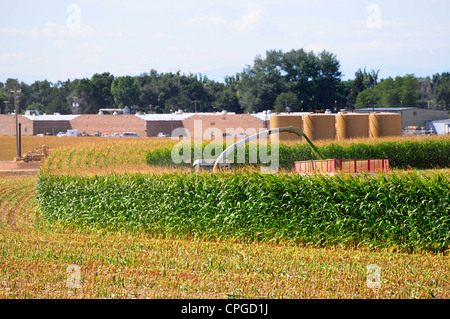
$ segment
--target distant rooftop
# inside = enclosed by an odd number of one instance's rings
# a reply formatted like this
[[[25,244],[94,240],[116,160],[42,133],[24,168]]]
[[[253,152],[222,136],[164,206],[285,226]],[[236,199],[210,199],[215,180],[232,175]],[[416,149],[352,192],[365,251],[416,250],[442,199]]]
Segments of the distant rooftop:
[[[178,111],[173,113],[167,114],[136,114],[136,116],[147,121],[171,121],[184,120],[193,116],[196,115],[218,116],[233,115],[236,113],[232,112],[208,112],[186,113]]]
[[[261,120],[270,120],[270,117],[273,115],[294,116],[301,116],[309,114],[311,114],[311,112],[288,112],[290,113],[281,112],[277,113],[277,112],[266,111],[262,111],[264,112],[254,113],[249,114]]]
[[[416,107],[377,107],[373,108],[368,108],[356,109],[356,112],[362,112],[379,111],[402,111],[406,110],[417,109]]]
[[[62,115],[58,113],[54,113],[56,114],[49,115],[45,114],[41,115],[24,115],[24,117],[34,121],[62,121],[60,120],[66,121],[70,121],[74,119],[80,115]]]
[[[173,113],[169,114],[136,114],[136,116],[146,121],[175,121],[184,120],[194,115],[196,113]]]
[[[450,119],[443,119],[441,120],[437,120],[431,121],[429,122],[436,123],[449,123],[450,125]]]

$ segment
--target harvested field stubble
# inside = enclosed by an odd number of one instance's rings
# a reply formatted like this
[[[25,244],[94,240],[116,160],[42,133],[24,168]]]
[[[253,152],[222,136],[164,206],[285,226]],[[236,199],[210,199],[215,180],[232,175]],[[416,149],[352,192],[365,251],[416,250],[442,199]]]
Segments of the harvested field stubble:
[[[122,298],[126,299],[145,298],[358,298],[450,298],[450,257],[439,254],[414,254],[392,253],[388,251],[374,252],[360,248],[355,250],[305,247],[259,243],[234,243],[227,241],[181,240],[152,238],[141,234],[120,234],[111,232],[92,234],[67,230],[51,231],[44,228],[25,227],[19,230],[7,226],[0,228],[0,299],[26,298]],[[376,264],[381,268],[380,287],[375,289],[367,287],[367,265]],[[67,270],[71,264],[79,267],[80,289],[68,289],[67,280],[72,273]]]

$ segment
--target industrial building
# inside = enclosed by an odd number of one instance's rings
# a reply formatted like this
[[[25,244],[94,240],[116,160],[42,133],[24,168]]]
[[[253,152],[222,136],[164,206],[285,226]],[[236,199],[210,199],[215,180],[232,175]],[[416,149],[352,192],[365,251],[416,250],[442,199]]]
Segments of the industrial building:
[[[403,130],[407,130],[409,126],[412,127],[423,128],[428,129],[428,122],[438,120],[448,119],[448,111],[444,110],[426,109],[419,108],[413,107],[399,107],[379,108],[375,108],[371,108],[357,109],[356,112],[361,113],[369,113],[382,112],[397,113],[401,114],[401,125]]]
[[[413,127],[419,128],[427,126],[427,131],[436,134],[448,134],[449,130],[448,115],[447,111],[413,108],[372,108],[358,110],[354,113],[323,114],[303,113],[281,113],[273,114],[269,111],[250,114],[238,114],[226,112],[206,113],[186,113],[179,111],[169,114],[152,114],[121,112],[106,113],[111,109],[106,109],[98,114],[64,115],[57,114],[47,115],[26,114],[18,116],[18,121],[21,125],[21,135],[49,134],[53,135],[70,130],[77,130],[79,134],[94,135],[120,135],[126,132],[133,132],[142,137],[171,136],[175,129],[178,135],[212,139],[219,132],[225,135],[235,135],[239,132],[246,135],[258,132],[262,129],[290,126],[301,128],[312,140],[329,139],[341,139],[365,137],[397,136],[405,134],[405,129]],[[0,114],[0,135],[15,135],[15,114]],[[280,133],[280,140],[302,139],[289,133]]]
[[[106,135],[121,134],[125,132],[134,132],[143,137],[155,137],[159,135],[170,136],[176,128],[184,129],[192,138],[197,134],[205,138],[204,133],[210,131],[215,128],[224,132],[228,129],[239,129],[243,131],[264,129],[268,127],[270,117],[259,114],[238,114],[225,112],[209,113],[184,113],[179,111],[171,114],[98,114],[64,115],[57,114],[49,115],[18,115],[18,121],[21,125],[21,133],[24,137],[28,135],[47,134],[56,135],[60,132],[65,132],[69,130],[77,130],[80,134],[84,133],[91,136],[96,135]],[[0,114],[0,135],[15,135],[15,114]],[[200,127],[201,131],[196,130],[195,126]]]

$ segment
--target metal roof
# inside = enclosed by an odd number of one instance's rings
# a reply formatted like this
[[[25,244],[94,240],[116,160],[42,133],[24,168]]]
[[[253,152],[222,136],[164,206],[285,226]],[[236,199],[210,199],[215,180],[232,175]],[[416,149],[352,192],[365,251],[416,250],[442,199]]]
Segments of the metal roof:
[[[432,123],[449,123],[450,125],[450,119],[443,119],[439,120],[429,121]]]
[[[74,119],[80,115],[64,115],[56,114],[48,115],[44,114],[46,115],[25,115],[23,116],[33,121],[70,121]]]
[[[270,117],[274,115],[293,116],[303,116],[309,114],[311,114],[311,112],[292,112],[288,113],[282,112],[277,113],[275,112],[258,112],[260,113],[255,113],[249,114],[261,120],[270,120]]]
[[[196,113],[173,113],[169,114],[136,114],[136,116],[146,121],[179,121],[184,120],[194,115]]]
[[[356,109],[356,112],[360,112],[375,111],[403,111],[407,110],[418,109],[415,107],[376,107],[372,108],[368,108]]]

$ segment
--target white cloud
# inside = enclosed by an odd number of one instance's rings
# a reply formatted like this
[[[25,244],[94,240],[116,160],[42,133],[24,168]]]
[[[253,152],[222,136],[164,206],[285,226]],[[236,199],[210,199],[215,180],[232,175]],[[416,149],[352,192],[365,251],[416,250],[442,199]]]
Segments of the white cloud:
[[[151,32],[150,35],[151,38],[156,39],[168,39],[173,37],[169,35],[164,32]]]
[[[388,20],[381,20],[381,27],[396,28],[415,27],[419,26],[419,23],[415,21],[409,22],[398,21]]]
[[[186,24],[188,25],[195,26],[203,26],[205,27],[225,24],[227,21],[223,18],[219,16],[216,16],[213,15],[209,16],[205,16],[197,17],[186,20]]]
[[[179,47],[174,45],[172,45],[167,47],[164,49],[168,52],[179,52],[183,50]]]
[[[0,34],[5,35],[15,36],[30,37],[34,38],[42,36],[52,38],[80,37],[92,36],[94,33],[93,29],[86,25],[83,25],[78,28],[71,28],[65,25],[54,23],[49,21],[41,28],[35,27],[30,30],[22,30],[15,28],[0,28]]]
[[[450,31],[450,22],[446,22],[442,24],[441,24],[436,27],[435,28],[436,31],[443,31],[445,32]]]
[[[328,44],[322,43],[310,43],[305,45],[304,44],[303,49],[307,52],[312,51],[316,54],[321,52],[325,50],[327,51],[331,51],[331,50]]]
[[[57,40],[52,43],[53,47],[57,48],[58,49],[68,48],[70,45],[70,41],[63,39],[59,39],[61,40]]]
[[[98,44],[99,43],[91,42],[83,42],[79,47],[81,50],[91,52],[102,52],[106,51],[106,49],[105,47]]]
[[[243,16],[242,16],[240,20],[234,22],[233,25],[233,29],[238,32],[246,32],[255,28],[259,25],[261,21],[263,16],[264,10],[263,6],[257,3],[249,3],[248,8],[249,13]]]
[[[41,34],[48,37],[64,38],[67,37],[89,36],[93,35],[93,30],[89,26],[83,25],[78,28],[69,28],[68,26],[54,23],[48,21],[45,26],[40,31]]]
[[[403,42],[397,42],[375,39],[375,40],[363,42],[358,42],[354,44],[341,51],[351,56],[357,56],[374,57],[378,57],[382,54],[384,57],[387,53],[391,56],[402,53],[408,46]]]
[[[7,53],[0,54],[0,64],[8,64],[16,62],[24,59],[26,55],[24,52],[16,52],[12,53],[6,52]]]

